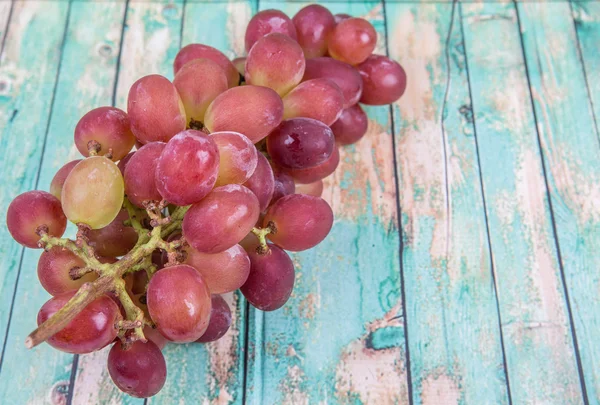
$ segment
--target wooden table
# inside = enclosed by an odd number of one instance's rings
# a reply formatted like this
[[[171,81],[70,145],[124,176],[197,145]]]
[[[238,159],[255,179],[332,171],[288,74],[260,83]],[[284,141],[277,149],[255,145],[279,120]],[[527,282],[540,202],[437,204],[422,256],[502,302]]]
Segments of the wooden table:
[[[318,248],[293,256],[298,272],[293,297],[283,309],[270,313],[251,310],[239,295],[227,297],[235,310],[233,328],[224,339],[209,345],[171,345],[165,349],[169,375],[165,388],[149,404],[215,403],[286,404],[368,403],[373,404],[600,404],[600,149],[597,122],[600,112],[600,2],[489,3],[338,1],[325,4],[333,11],[365,16],[380,32],[379,51],[400,60],[410,78],[406,94],[393,107],[368,108],[371,119],[367,136],[355,146],[342,148],[340,169],[327,181],[324,196],[333,206],[337,218],[332,233]],[[243,53],[244,28],[256,9],[280,8],[291,15],[306,3],[239,1],[22,1],[0,0],[0,134],[1,212],[17,194],[30,189],[47,189],[54,172],[64,163],[79,156],[71,141],[77,119],[93,107],[113,104],[124,109],[129,86],[143,74],[160,73],[172,78],[172,61],[181,44],[200,42],[218,47],[232,57]],[[35,326],[36,311],[49,298],[37,281],[36,266],[40,251],[24,250],[0,227],[0,404],[143,404],[114,388],[105,369],[107,350],[84,356],[68,355],[43,346],[27,352],[22,341]]]

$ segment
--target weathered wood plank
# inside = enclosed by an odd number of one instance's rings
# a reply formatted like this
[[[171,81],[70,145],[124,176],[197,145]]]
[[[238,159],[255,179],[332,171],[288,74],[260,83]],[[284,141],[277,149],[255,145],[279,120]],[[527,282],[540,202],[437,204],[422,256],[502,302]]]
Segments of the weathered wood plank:
[[[587,395],[590,403],[600,403],[600,295],[600,254],[597,249],[600,244],[600,151],[591,103],[586,90],[586,80],[577,49],[577,36],[568,3],[541,4],[518,4],[526,59],[537,120],[537,124],[545,165],[563,268],[571,306]],[[600,97],[598,83],[594,83],[595,89],[594,97]],[[599,74],[592,66],[593,75]]]
[[[0,2],[0,53],[2,50],[2,46],[4,43],[4,41],[8,27],[11,10],[13,6],[13,0],[9,0]]]
[[[499,320],[476,150],[462,34],[458,7],[446,4],[430,5],[387,4],[390,56],[400,61],[407,71],[408,83],[406,94],[394,105],[400,204],[402,212],[403,257],[409,350],[410,354],[414,403],[432,404],[443,403],[503,404],[509,401],[501,341]]]
[[[318,247],[292,256],[297,270],[296,283],[291,300],[282,309],[272,312],[250,311],[247,398],[251,404],[310,403],[368,403],[387,404],[408,402],[408,390],[400,279],[396,199],[390,114],[388,107],[368,108],[370,120],[368,134],[358,144],[341,149],[341,164],[335,174],[326,180],[324,196],[332,205],[336,218],[331,234]],[[379,43],[380,52],[385,50],[384,14],[382,4],[378,2],[324,3],[333,13],[345,12],[370,18],[381,35]],[[260,9],[281,8],[291,16],[305,4],[286,4],[260,1]]]
[[[483,5],[462,5],[466,49],[472,92],[476,132],[491,241],[500,308],[508,374],[513,403],[582,403],[582,397],[568,315],[555,244],[534,120],[520,40],[516,11],[513,4],[487,4]],[[493,46],[482,38],[494,38]]]

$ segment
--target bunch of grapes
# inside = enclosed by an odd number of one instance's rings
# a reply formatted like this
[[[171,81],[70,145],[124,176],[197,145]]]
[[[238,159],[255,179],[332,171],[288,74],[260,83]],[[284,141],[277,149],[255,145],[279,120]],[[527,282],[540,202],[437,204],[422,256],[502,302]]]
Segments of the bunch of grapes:
[[[174,62],[174,82],[159,75],[146,76],[135,82],[129,91],[127,113],[114,107],[100,107],[85,114],[74,129],[74,143],[85,158],[67,163],[56,174],[48,191],[30,191],[15,197],[7,212],[7,226],[14,239],[28,248],[44,248],[37,269],[40,283],[53,297],[42,306],[37,316],[38,328],[26,338],[28,348],[45,341],[53,347],[69,353],[89,353],[113,344],[108,357],[108,370],[117,387],[135,397],[149,397],[161,390],[166,378],[166,363],[160,349],[167,343],[211,342],[225,335],[231,323],[231,311],[221,295],[239,289],[251,305],[265,312],[284,306],[294,288],[295,270],[287,251],[297,252],[313,248],[327,236],[333,224],[333,211],[322,197],[323,180],[339,165],[339,146],[356,142],[366,133],[368,120],[359,104],[384,105],[399,99],[406,87],[406,74],[399,64],[382,55],[374,55],[376,32],[367,20],[332,14],[323,6],[309,5],[291,19],[278,10],[265,10],[252,17],[245,35],[247,56],[230,61],[223,53],[207,45],[191,44],[180,50]],[[68,220],[78,226],[75,240],[62,238]]]

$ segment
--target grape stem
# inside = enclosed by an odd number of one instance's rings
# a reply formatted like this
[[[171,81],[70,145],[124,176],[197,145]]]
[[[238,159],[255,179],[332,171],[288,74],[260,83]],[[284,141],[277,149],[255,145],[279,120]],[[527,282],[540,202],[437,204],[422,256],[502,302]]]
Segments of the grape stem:
[[[254,227],[251,232],[258,238],[260,245],[256,248],[256,252],[261,255],[266,254],[269,250],[266,239],[267,234],[274,234],[278,231],[273,221],[268,222],[267,227],[263,228]]]

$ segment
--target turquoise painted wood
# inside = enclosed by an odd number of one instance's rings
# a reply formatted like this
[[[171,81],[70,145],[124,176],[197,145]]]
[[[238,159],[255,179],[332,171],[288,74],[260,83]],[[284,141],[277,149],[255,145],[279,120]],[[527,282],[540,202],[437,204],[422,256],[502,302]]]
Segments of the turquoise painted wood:
[[[265,313],[249,308],[241,295],[227,295],[235,319],[227,338],[209,345],[172,345],[165,348],[169,378],[161,394],[147,401],[129,397],[115,388],[105,368],[107,351],[73,357],[43,346],[27,352],[22,340],[35,325],[36,310],[48,297],[36,281],[35,269],[39,251],[24,251],[10,239],[5,227],[0,227],[0,390],[1,404],[300,404],[311,403],[411,404],[600,403],[600,298],[599,220],[600,140],[596,124],[600,117],[600,58],[596,49],[600,36],[600,6],[586,2],[475,4],[351,0],[322,3],[334,12],[346,12],[370,19],[379,33],[377,53],[388,53],[404,65],[410,81],[405,96],[392,107],[369,107],[369,134],[355,146],[342,148],[339,170],[327,180],[324,194],[337,216],[331,235],[317,249],[292,255],[298,271],[292,300],[280,311]],[[71,145],[73,128],[81,115],[93,107],[112,104],[125,109],[129,86],[141,76],[155,72],[173,78],[172,62],[180,46],[197,41],[217,47],[233,58],[245,54],[243,37],[246,24],[257,9],[280,8],[291,16],[308,2],[241,0],[200,2],[194,0],[110,1],[0,1],[0,147],[0,206],[4,211],[14,196],[31,188],[47,189],[55,170],[79,155]]]

